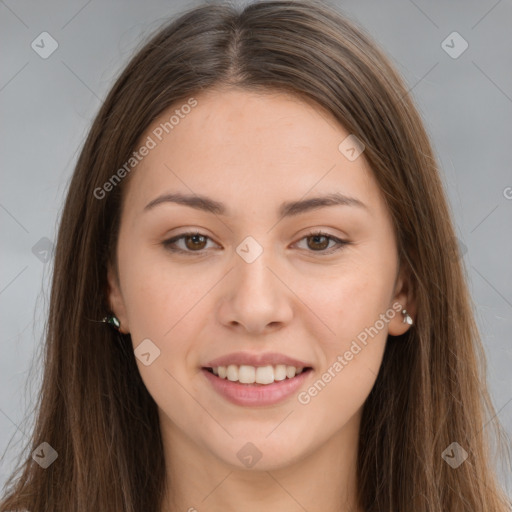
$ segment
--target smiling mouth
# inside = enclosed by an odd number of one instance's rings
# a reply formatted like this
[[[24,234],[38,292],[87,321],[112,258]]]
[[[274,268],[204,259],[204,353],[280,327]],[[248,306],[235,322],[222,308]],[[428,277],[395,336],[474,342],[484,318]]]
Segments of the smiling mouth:
[[[250,386],[264,386],[294,379],[298,375],[312,371],[312,367],[296,367],[288,365],[270,365],[257,367],[246,365],[227,365],[229,366],[209,367],[202,368],[220,379],[228,380],[234,383]]]

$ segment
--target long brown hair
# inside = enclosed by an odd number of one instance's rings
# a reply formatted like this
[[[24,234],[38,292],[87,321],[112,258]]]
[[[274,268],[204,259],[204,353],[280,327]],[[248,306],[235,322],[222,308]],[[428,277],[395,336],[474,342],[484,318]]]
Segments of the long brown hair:
[[[492,467],[490,439],[496,439],[507,454],[508,440],[496,417],[487,389],[485,356],[475,321],[449,209],[430,142],[403,79],[362,28],[325,2],[297,0],[254,2],[241,9],[225,4],[209,4],[190,9],[164,26],[140,49],[121,74],[98,112],[75,167],[63,210],[56,245],[48,321],[45,327],[44,370],[35,426],[21,463],[8,481],[0,511],[16,510],[160,512],[165,482],[164,456],[156,405],[143,383],[136,365],[129,335],[120,335],[99,321],[109,309],[106,297],[107,263],[114,260],[125,178],[101,199],[94,195],[130,157],[150,123],[166,109],[206,89],[228,85],[250,90],[291,92],[330,111],[347,131],[357,136],[365,144],[365,156],[384,195],[396,231],[400,264],[407,269],[416,302],[415,326],[402,336],[388,338],[380,373],[363,409],[357,471],[360,504],[368,512],[505,512],[510,506]],[[30,454],[45,441],[59,456],[46,470],[39,467]],[[441,455],[456,441],[469,456],[456,470]]]

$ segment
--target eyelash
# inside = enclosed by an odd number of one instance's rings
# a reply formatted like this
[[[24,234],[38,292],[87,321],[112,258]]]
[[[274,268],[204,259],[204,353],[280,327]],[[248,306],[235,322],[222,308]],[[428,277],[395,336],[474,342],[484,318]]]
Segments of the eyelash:
[[[169,239],[162,242],[162,245],[168,250],[175,253],[194,254],[203,254],[207,249],[202,249],[197,251],[185,250],[173,246],[177,241],[187,237],[196,236],[200,236],[206,238],[207,240],[211,240],[211,238],[199,232],[196,231],[192,232],[186,232]],[[325,237],[337,243],[338,247],[331,247],[330,249],[315,251],[311,250],[307,252],[318,253],[321,255],[329,255],[342,249],[345,245],[349,245],[351,242],[346,241],[331,235],[328,233],[321,231],[314,231],[303,236],[300,240],[311,237],[320,236]]]

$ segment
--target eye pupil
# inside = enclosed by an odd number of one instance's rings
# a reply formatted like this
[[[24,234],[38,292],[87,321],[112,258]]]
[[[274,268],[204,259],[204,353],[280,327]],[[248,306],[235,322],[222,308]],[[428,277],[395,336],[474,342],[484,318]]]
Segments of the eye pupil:
[[[328,246],[329,242],[328,237],[327,237],[324,235],[314,235],[307,238],[310,239],[314,239],[315,241],[314,243],[317,244],[319,243],[317,240],[321,238],[323,238],[325,242],[326,243],[320,243],[320,246],[319,248],[317,245],[316,249],[320,249],[320,250],[324,249]]]
[[[187,248],[191,249],[202,249],[204,245],[205,239],[205,237],[201,235],[197,234],[193,235],[190,235],[186,237],[186,242]],[[194,240],[193,244],[197,244],[197,239],[202,239],[203,246],[199,247],[197,245],[193,245],[189,246],[188,241],[193,240]],[[201,242],[198,243],[201,244]]]

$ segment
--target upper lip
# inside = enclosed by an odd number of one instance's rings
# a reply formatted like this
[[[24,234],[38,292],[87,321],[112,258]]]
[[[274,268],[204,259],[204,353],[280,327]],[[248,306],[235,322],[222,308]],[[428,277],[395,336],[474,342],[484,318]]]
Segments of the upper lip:
[[[272,366],[281,364],[286,365],[293,366],[297,368],[313,367],[308,363],[300,360],[280,353],[270,352],[257,354],[245,352],[236,352],[225,355],[212,360],[203,366],[207,368],[213,368],[221,366],[227,366],[231,364],[238,365],[261,366],[273,365]]]

